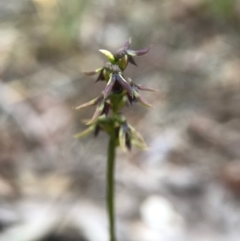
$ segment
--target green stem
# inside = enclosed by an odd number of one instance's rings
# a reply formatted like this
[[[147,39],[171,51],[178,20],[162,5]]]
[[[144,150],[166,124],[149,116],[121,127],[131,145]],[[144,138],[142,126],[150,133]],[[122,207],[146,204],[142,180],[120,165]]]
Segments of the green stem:
[[[114,209],[114,176],[115,156],[115,133],[113,129],[109,140],[108,151],[107,171],[107,205],[108,213],[109,225],[109,229],[110,241],[116,241],[115,236],[115,223],[114,216],[115,218]]]

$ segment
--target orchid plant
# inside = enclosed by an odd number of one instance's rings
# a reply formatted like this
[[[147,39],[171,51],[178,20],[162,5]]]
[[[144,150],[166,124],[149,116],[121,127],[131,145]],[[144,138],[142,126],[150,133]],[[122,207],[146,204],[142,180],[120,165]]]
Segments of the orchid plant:
[[[150,104],[141,96],[140,91],[156,91],[154,89],[134,83],[132,79],[124,77],[124,71],[128,65],[130,63],[136,66],[137,65],[134,59],[135,56],[142,56],[148,53],[152,46],[144,49],[135,51],[130,49],[131,39],[129,39],[122,48],[118,49],[115,54],[103,49],[99,50],[102,53],[107,57],[108,61],[104,65],[104,66],[93,71],[85,72],[85,74],[90,76],[98,74],[96,81],[106,81],[106,86],[102,93],[94,99],[75,108],[78,110],[90,106],[97,106],[93,117],[85,124],[89,127],[82,132],[75,135],[76,139],[93,133],[96,137],[101,130],[109,135],[108,155],[107,166],[107,204],[109,223],[109,231],[110,241],[116,241],[115,235],[114,194],[114,177],[115,155],[116,148],[119,146],[126,152],[131,150],[132,145],[145,150],[147,147],[142,137],[128,121],[125,116],[121,113],[121,109],[125,106],[132,106],[133,102],[138,102],[147,108],[153,106]]]

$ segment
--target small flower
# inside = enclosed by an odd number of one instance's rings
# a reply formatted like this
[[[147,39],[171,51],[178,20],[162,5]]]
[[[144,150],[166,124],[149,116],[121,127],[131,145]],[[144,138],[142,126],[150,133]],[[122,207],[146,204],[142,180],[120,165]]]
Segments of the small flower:
[[[132,88],[133,92],[133,97],[132,97],[128,95],[128,99],[131,105],[133,101],[134,102],[138,102],[144,106],[147,107],[152,107],[152,105],[150,104],[140,95],[139,90],[148,91],[154,92],[157,91],[157,90],[147,87],[136,84],[129,78],[128,77],[128,82],[129,82]]]
[[[119,144],[122,149],[122,150],[126,152],[131,150],[132,145],[134,145],[140,148],[141,149],[146,149],[147,147],[147,146],[141,135],[129,124],[126,122],[121,125],[120,124],[118,137],[119,139]]]
[[[129,96],[133,97],[133,92],[132,88],[128,82],[123,76],[121,71],[118,65],[113,65],[112,64],[111,69],[110,77],[104,91],[104,99],[106,99],[109,95],[112,90],[116,93],[118,93],[122,91],[124,89],[126,90]]]
[[[114,59],[118,64],[121,69],[122,70],[123,70],[127,67],[128,63],[129,62],[134,65],[137,66],[137,65],[133,57],[136,56],[142,56],[148,53],[150,50],[152,46],[145,48],[141,50],[131,50],[129,49],[131,42],[131,37],[124,45],[122,48],[118,49],[118,50],[114,56]]]
[[[108,120],[105,114],[102,115],[98,118],[96,122],[92,123],[91,123],[89,127],[83,131],[74,135],[74,139],[75,137],[76,139],[84,137],[89,135],[93,133],[95,137],[97,136],[100,130],[104,130],[105,128],[106,125],[107,127]]]
[[[109,62],[107,62],[104,66],[104,67],[96,69],[96,70],[91,71],[87,71],[83,72],[86,76],[87,75],[91,76],[96,74],[99,73],[98,78],[97,77],[96,82],[101,81],[105,81],[103,80],[107,81],[109,80],[110,70],[112,64]]]
[[[85,124],[89,125],[95,122],[98,118],[100,116],[104,114],[107,115],[109,111],[110,105],[109,101],[104,99],[103,95],[100,96],[90,101],[75,108],[76,110],[91,106],[97,105],[97,107],[93,116],[91,120],[90,120]]]

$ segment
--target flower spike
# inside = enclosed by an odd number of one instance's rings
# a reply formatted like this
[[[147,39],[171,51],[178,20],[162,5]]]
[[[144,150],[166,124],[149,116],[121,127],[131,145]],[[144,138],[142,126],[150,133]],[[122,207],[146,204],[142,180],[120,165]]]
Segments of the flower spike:
[[[91,119],[85,123],[90,126],[84,131],[76,135],[75,137],[81,137],[93,132],[94,136],[98,135],[99,131],[103,131],[111,135],[112,131],[112,127],[117,134],[116,137],[118,140],[118,145],[125,151],[130,150],[132,145],[135,145],[141,148],[145,149],[146,145],[140,134],[130,125],[128,123],[125,117],[118,112],[125,106],[131,104],[134,102],[138,102],[146,107],[153,107],[140,94],[141,91],[156,91],[156,90],[148,87],[136,84],[129,78],[125,78],[123,72],[129,63],[137,66],[137,65],[134,59],[135,56],[142,56],[148,53],[152,46],[139,50],[134,50],[130,49],[131,41],[130,37],[118,51],[114,54],[107,50],[102,49],[98,50],[107,57],[108,61],[102,68],[97,68],[96,70],[83,72],[87,75],[92,76],[98,74],[96,81],[106,81],[106,85],[104,90],[100,96],[90,101],[75,108],[76,110],[96,105],[96,109]],[[110,110],[112,111],[112,115],[108,115]]]
[[[96,137],[101,130],[109,136],[107,172],[107,202],[109,222],[110,240],[115,240],[114,207],[114,168],[116,147],[119,145],[124,152],[130,151],[133,145],[142,149],[147,149],[147,146],[143,138],[128,122],[125,116],[121,113],[121,109],[125,106],[137,102],[147,107],[152,107],[140,94],[141,91],[155,91],[154,89],[136,84],[129,78],[125,78],[124,71],[128,65],[130,63],[137,66],[137,65],[134,59],[135,56],[142,56],[148,53],[152,46],[141,50],[130,50],[131,38],[129,38],[120,49],[119,48],[115,54],[113,54],[107,50],[100,49],[99,51],[107,57],[108,61],[104,66],[93,71],[84,72],[85,74],[90,76],[98,74],[96,82],[102,80],[106,82],[104,90],[100,96],[90,101],[75,108],[76,109],[80,109],[92,106],[96,106],[96,109],[91,120],[87,121],[88,128],[74,136],[78,138],[91,134]]]

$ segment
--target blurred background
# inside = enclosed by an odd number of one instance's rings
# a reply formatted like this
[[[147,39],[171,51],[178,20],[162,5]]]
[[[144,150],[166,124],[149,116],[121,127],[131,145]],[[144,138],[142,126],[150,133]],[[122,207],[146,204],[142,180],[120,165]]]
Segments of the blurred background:
[[[131,241],[240,241],[240,50],[240,0],[128,0],[124,1],[108,0],[0,0],[0,241],[108,241],[108,226],[105,205],[105,177],[107,137],[103,132],[96,138],[90,136],[80,140],[73,139],[73,135],[85,128],[82,121],[91,117],[94,109],[76,111],[72,108],[97,97],[104,87],[102,82],[95,84],[95,77],[85,77],[81,72],[101,67],[105,60],[98,50],[104,48],[113,51],[121,47],[128,38],[132,37],[131,49],[140,49],[154,44],[149,54],[137,60],[138,68],[130,64],[125,73],[137,83],[160,89],[156,94],[143,93],[147,100],[154,105],[155,109],[146,109],[136,104],[123,110],[129,121],[144,137],[150,148],[144,152],[135,149],[127,155],[118,149],[116,172],[116,219],[118,240]]]

